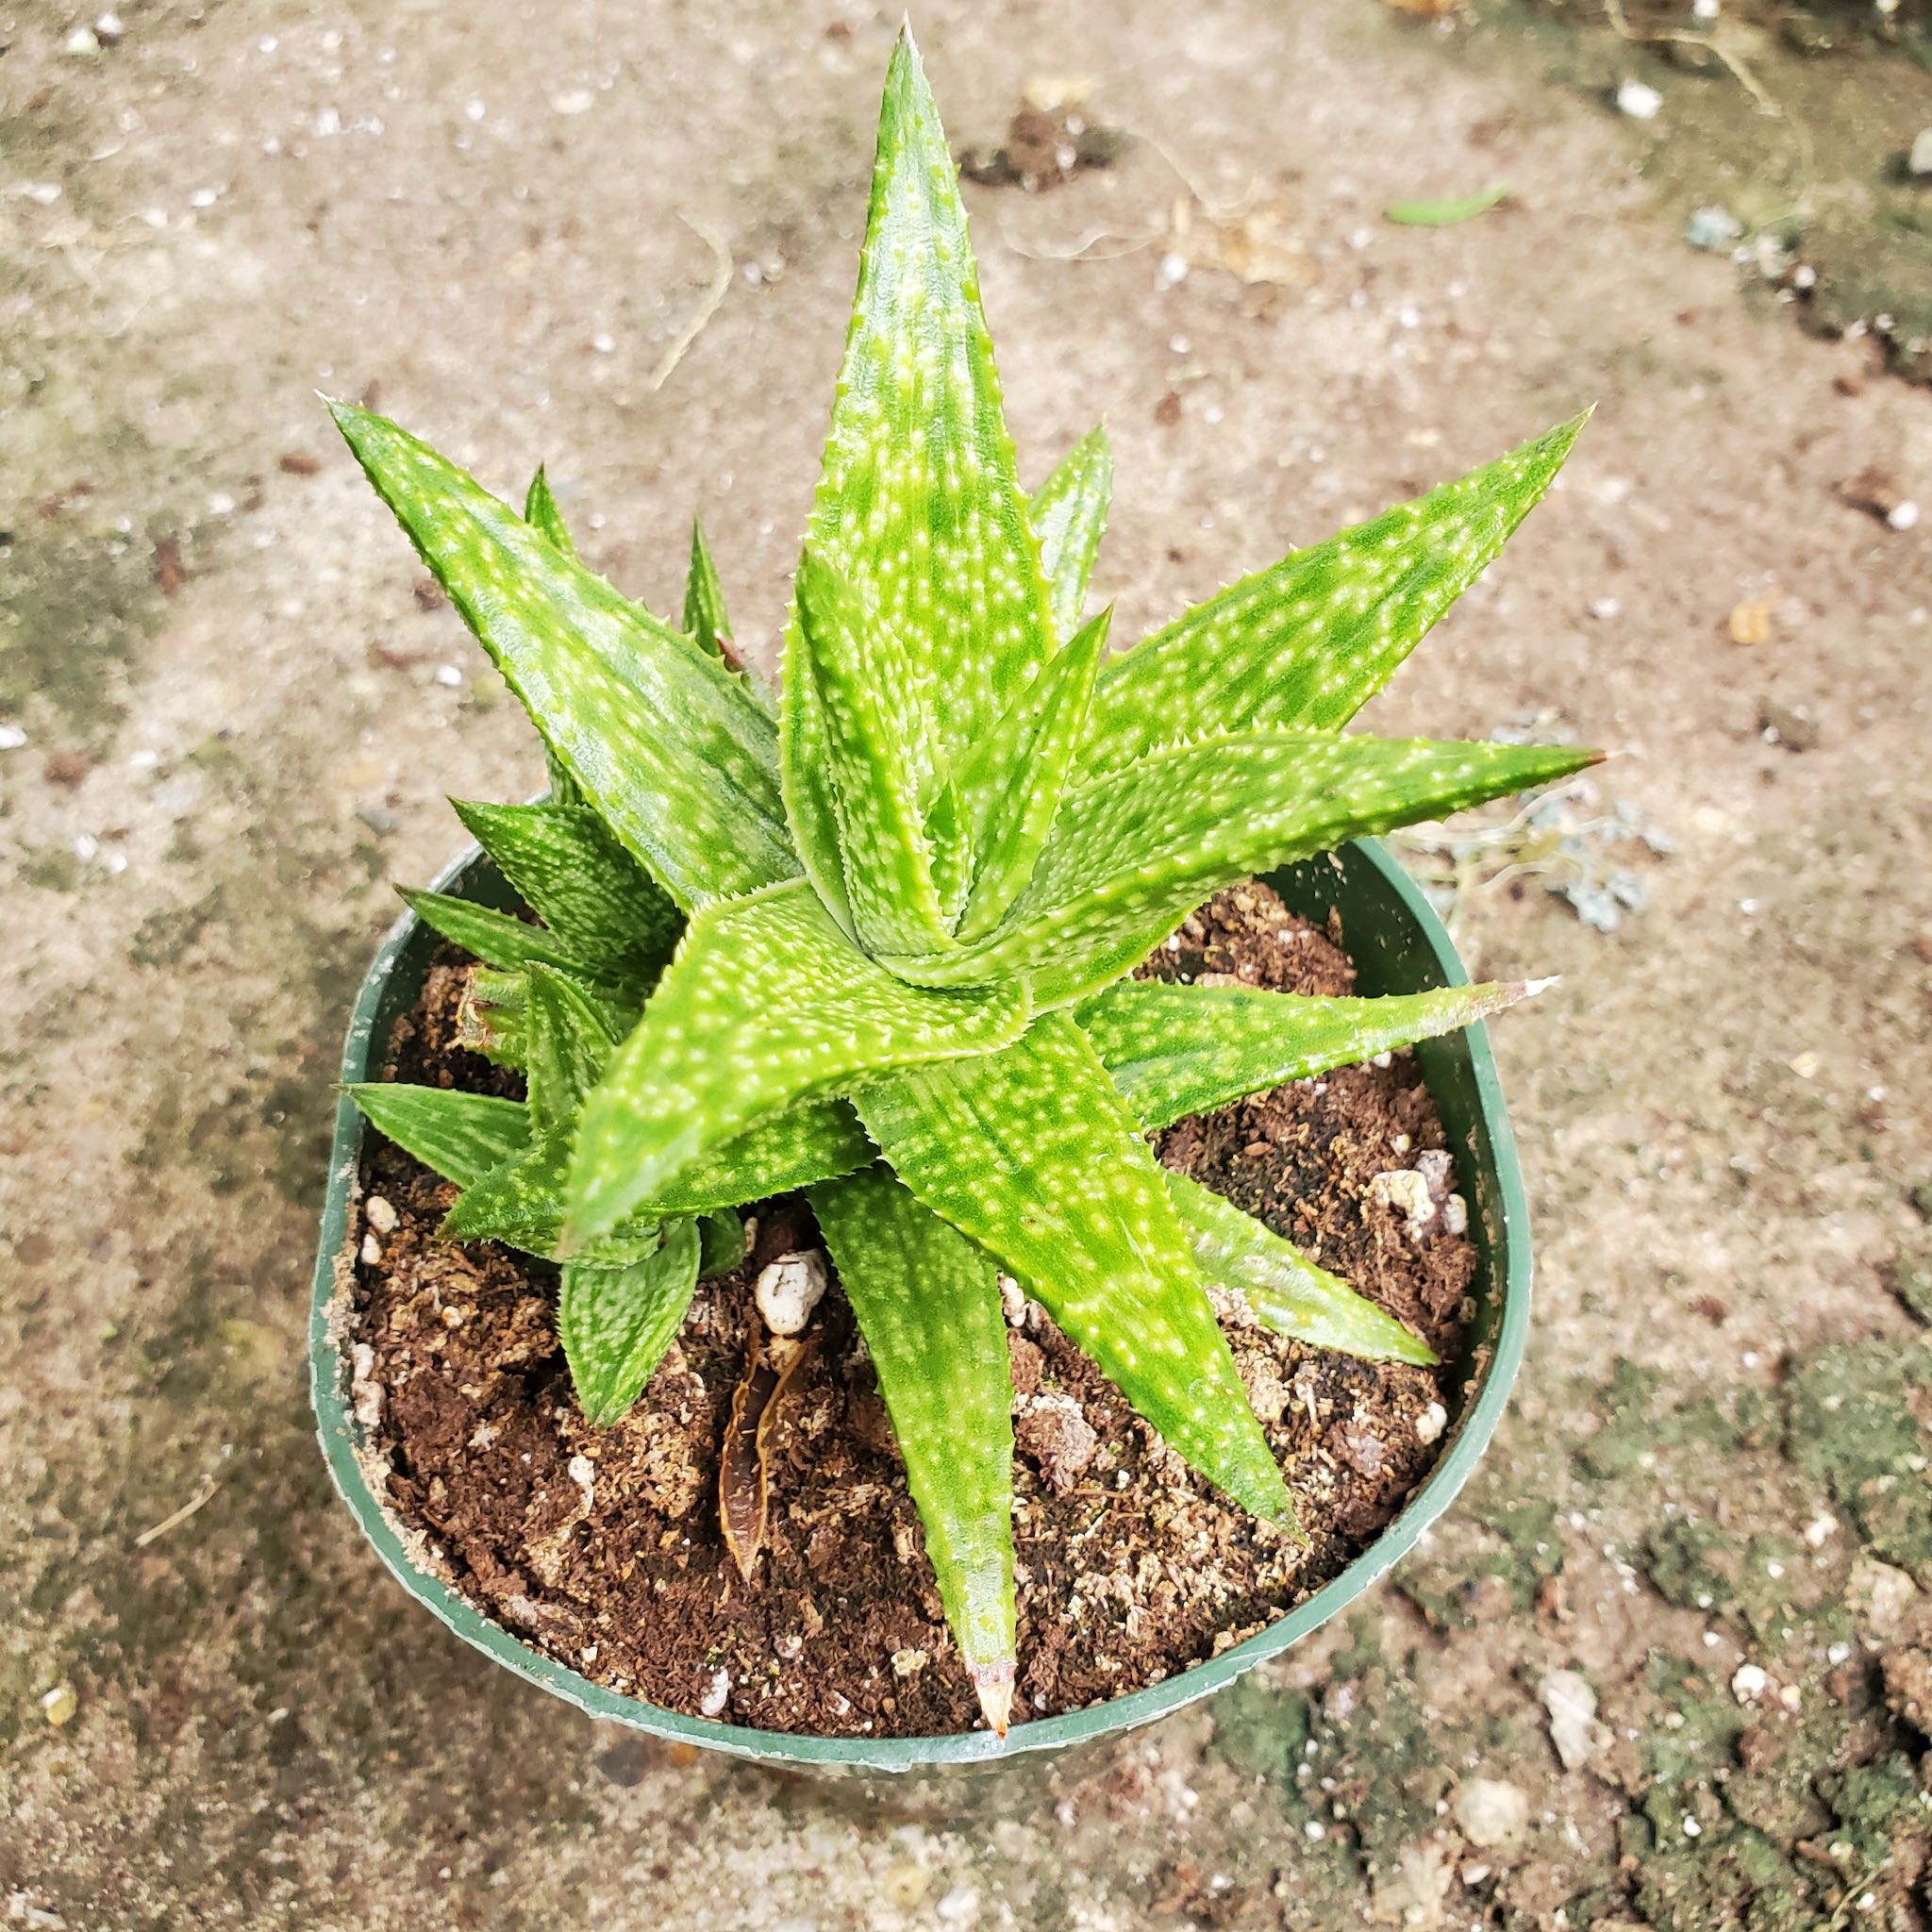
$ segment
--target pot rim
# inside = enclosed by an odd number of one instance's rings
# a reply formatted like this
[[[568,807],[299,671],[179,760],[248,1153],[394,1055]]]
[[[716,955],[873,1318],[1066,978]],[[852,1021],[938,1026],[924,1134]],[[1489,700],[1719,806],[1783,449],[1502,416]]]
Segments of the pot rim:
[[[421,1531],[404,1529],[374,1487],[344,1370],[344,1322],[352,1210],[358,1196],[363,1118],[345,1091],[339,1096],[309,1320],[310,1394],[322,1447],[335,1486],[379,1557],[407,1591],[462,1640],[523,1678],[597,1718],[655,1736],[777,1766],[812,1770],[895,1774],[941,1765],[987,1764],[1079,1745],[1163,1718],[1220,1690],[1260,1662],[1278,1656],[1363,1594],[1409,1551],[1454,1500],[1489,1446],[1520,1367],[1529,1324],[1531,1263],[1527,1205],[1520,1167],[1486,1028],[1479,1023],[1447,1038],[1466,1052],[1481,1138],[1471,1155],[1491,1167],[1499,1209],[1490,1269],[1502,1274],[1500,1318],[1475,1393],[1454,1421],[1446,1450],[1391,1523],[1339,1574],[1254,1636],[1158,1683],[1081,1709],[1015,1724],[1004,1740],[984,1730],[910,1738],[834,1737],[771,1731],[685,1715],[597,1685],[494,1622],[410,1551],[427,1543]],[[1326,858],[1341,870],[1358,858],[1407,912],[1443,985],[1469,979],[1448,933],[1416,884],[1379,841],[1364,839]],[[363,1078],[382,1044],[374,1038],[390,977],[420,923],[408,911],[387,932],[361,983],[346,1037],[340,1078],[344,1085]],[[472,842],[433,880],[433,891],[456,887],[482,854]]]

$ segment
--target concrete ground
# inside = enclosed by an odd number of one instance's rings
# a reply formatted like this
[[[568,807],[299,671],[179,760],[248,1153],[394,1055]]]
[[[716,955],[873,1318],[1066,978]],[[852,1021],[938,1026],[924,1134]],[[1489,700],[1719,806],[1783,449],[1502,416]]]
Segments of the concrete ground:
[[[1615,750],[1567,837],[1472,851],[1457,924],[1479,964],[1566,977],[1496,1033],[1539,1215],[1539,1328],[1512,1415],[1454,1518],[1377,1595],[1271,1673],[1100,1764],[1000,1784],[864,1794],[660,1751],[590,1724],[462,1649],[383,1576],[328,1489],[303,1395],[304,1314],[340,1028],[397,880],[423,880],[458,841],[441,794],[521,797],[540,781],[531,734],[327,432],[313,390],[369,396],[508,490],[543,458],[596,563],[665,608],[700,508],[748,641],[775,625],[826,419],[891,22],[835,4],[125,0],[118,34],[47,0],[0,3],[0,861],[6,869],[0,1147],[0,1924],[55,1927],[1924,1927],[1932,1662],[1932,520],[1897,529],[1850,497],[1932,506],[1932,394],[1875,373],[1870,342],[1812,341],[1679,234],[1674,193],[1640,165],[1727,79],[1654,67],[1664,112],[1641,129],[1552,71],[1535,37],[1445,33],[1370,0],[924,4],[917,23],[955,140],[994,140],[1029,83],[1086,79],[1089,112],[1141,138],[1118,165],[1043,194],[972,190],[986,290],[1028,475],[1105,413],[1118,448],[1117,510],[1101,568],[1124,636],[1231,575],[1598,403],[1563,485],[1377,708],[1380,727],[1473,735],[1525,720]],[[1458,227],[1389,225],[1385,203],[1501,183],[1512,203]],[[1547,888],[1563,882],[1643,902],[1603,932]]]

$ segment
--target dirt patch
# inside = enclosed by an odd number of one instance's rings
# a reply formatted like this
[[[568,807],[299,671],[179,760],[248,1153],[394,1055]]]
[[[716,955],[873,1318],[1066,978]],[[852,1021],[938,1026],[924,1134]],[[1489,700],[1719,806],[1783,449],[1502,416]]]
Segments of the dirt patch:
[[[373,1198],[354,1338],[370,1350],[358,1386],[390,1467],[390,1501],[444,1552],[460,1588],[491,1614],[596,1681],[672,1708],[782,1731],[912,1736],[970,1728],[976,1705],[949,1634],[873,1369],[836,1280],[813,1320],[814,1355],[788,1383],[771,1426],[769,1536],[750,1583],[739,1577],[717,1522],[718,1456],[756,1323],[751,1286],[769,1260],[819,1241],[802,1196],[760,1205],[743,1266],[700,1288],[685,1325],[637,1407],[613,1429],[596,1430],[578,1412],[556,1337],[552,1273],[496,1244],[449,1245],[434,1234],[453,1190],[373,1135],[363,1180]],[[1062,1713],[1154,1683],[1254,1633],[1336,1574],[1389,1522],[1438,1455],[1446,1376],[1310,1351],[1223,1311],[1239,1368],[1297,1500],[1307,1548],[1227,1505],[1167,1449],[1037,1305],[1014,1306],[1008,1337],[1015,1386],[1021,1716]],[[1239,1201],[1336,1268],[1453,1360],[1460,1344],[1475,1253],[1442,1215],[1424,1229],[1374,1190],[1376,1174],[1413,1165],[1446,1201],[1455,1180],[1438,1118],[1413,1062],[1398,1055],[1181,1123],[1162,1138],[1161,1158]],[[1313,993],[1347,991],[1354,970],[1336,946],[1258,885],[1220,896],[1158,958],[1161,977],[1209,977]],[[397,1031],[387,1075],[511,1092],[505,1074],[454,1045],[459,972],[441,966]]]

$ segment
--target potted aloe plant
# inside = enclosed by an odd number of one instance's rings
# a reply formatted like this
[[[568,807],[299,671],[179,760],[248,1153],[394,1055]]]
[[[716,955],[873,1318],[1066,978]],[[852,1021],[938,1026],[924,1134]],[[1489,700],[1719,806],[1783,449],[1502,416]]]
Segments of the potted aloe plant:
[[[581,563],[540,471],[520,514],[391,422],[336,405],[348,445],[540,731],[553,777],[542,803],[457,807],[477,846],[410,907],[373,968],[353,1030],[316,1292],[314,1390],[333,1471],[367,1531],[414,1593],[507,1663],[605,1716],[756,1756],[892,1766],[1067,1741],[1172,1708],[1312,1625],[1406,1548],[1481,1451],[1519,1348],[1528,1271],[1519,1190],[1478,1022],[1526,989],[1467,985],[1427,908],[1365,838],[1573,774],[1594,753],[1379,739],[1342,729],[1539,500],[1576,434],[1569,423],[1469,476],[1247,578],[1119,654],[1088,593],[1111,486],[1107,438],[1096,430],[1029,496],[1019,485],[952,161],[909,36],[889,73],[854,315],[774,691],[741,666],[701,536],[679,625],[631,601]],[[1453,1158],[1477,1208],[1457,1363],[1257,1217],[1158,1158],[1148,1136],[1430,1039],[1438,1203]],[[1286,1470],[1276,1442],[1333,1397],[1326,1364],[1426,1391],[1447,1458],[1365,1553],[1324,1515],[1322,1451]],[[1131,1693],[1076,1712],[1025,1695],[1016,1576],[1056,1647],[1101,1646],[1157,1612],[1231,1524],[1258,1566],[1214,1643],[1141,1664]],[[1228,937],[1321,946],[1324,908],[1371,993],[1285,991]],[[1049,1505],[1071,1494],[1097,1524],[1136,1509],[1113,1602],[1082,1574]],[[882,1607],[839,1545],[857,1515],[903,1504],[890,1548],[904,1577]],[[970,1685],[944,1734],[906,1736],[893,1685]],[[764,1722],[774,1681],[819,1668],[848,1688]],[[1015,1413],[1030,1443],[1024,1556],[1015,1557]],[[803,1497],[829,1469],[845,1486],[774,1524],[773,1482]],[[775,1635],[756,1685],[734,1638],[752,1624]],[[790,1625],[769,1609],[787,1546]],[[491,1541],[491,1511],[516,1519],[515,1551]],[[493,1324],[492,1356],[462,1357],[467,1337]]]

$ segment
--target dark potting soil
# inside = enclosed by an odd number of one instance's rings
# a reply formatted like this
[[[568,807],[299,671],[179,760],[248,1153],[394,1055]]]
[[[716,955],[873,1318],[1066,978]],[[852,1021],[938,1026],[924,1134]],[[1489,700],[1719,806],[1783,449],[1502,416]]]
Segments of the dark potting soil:
[[[555,1332],[553,1272],[497,1244],[451,1245],[434,1233],[455,1190],[375,1134],[368,1135],[352,1328],[357,1396],[395,1515],[440,1555],[456,1586],[491,1616],[596,1682],[674,1709],[778,1731],[886,1736],[955,1732],[978,1723],[975,1702],[946,1625],[884,1406],[836,1278],[813,1320],[814,1350],[785,1385],[768,1427],[769,1535],[749,1584],[727,1555],[717,1518],[720,1449],[756,1316],[752,1283],[772,1258],[819,1242],[802,1196],[761,1205],[742,1268],[699,1287],[688,1321],[632,1412],[605,1431],[580,1416]],[[1016,1721],[1087,1707],[1161,1679],[1257,1631],[1337,1574],[1391,1518],[1441,1453],[1449,1371],[1361,1362],[1272,1336],[1229,1304],[1220,1312],[1243,1379],[1296,1500],[1307,1547],[1248,1517],[1188,1471],[1036,1306],[1010,1298],[1020,1632]],[[1158,1142],[1160,1158],[1255,1213],[1456,1360],[1476,1264],[1438,1115],[1409,1055],[1290,1086],[1174,1126]],[[1257,884],[1210,901],[1142,971],[1162,977],[1339,994],[1355,977],[1346,956]],[[384,1076],[514,1093],[516,1081],[454,1043],[463,966],[436,967],[415,1011],[397,1024]],[[1404,1168],[1424,1177],[1392,1187],[1374,1176]]]

